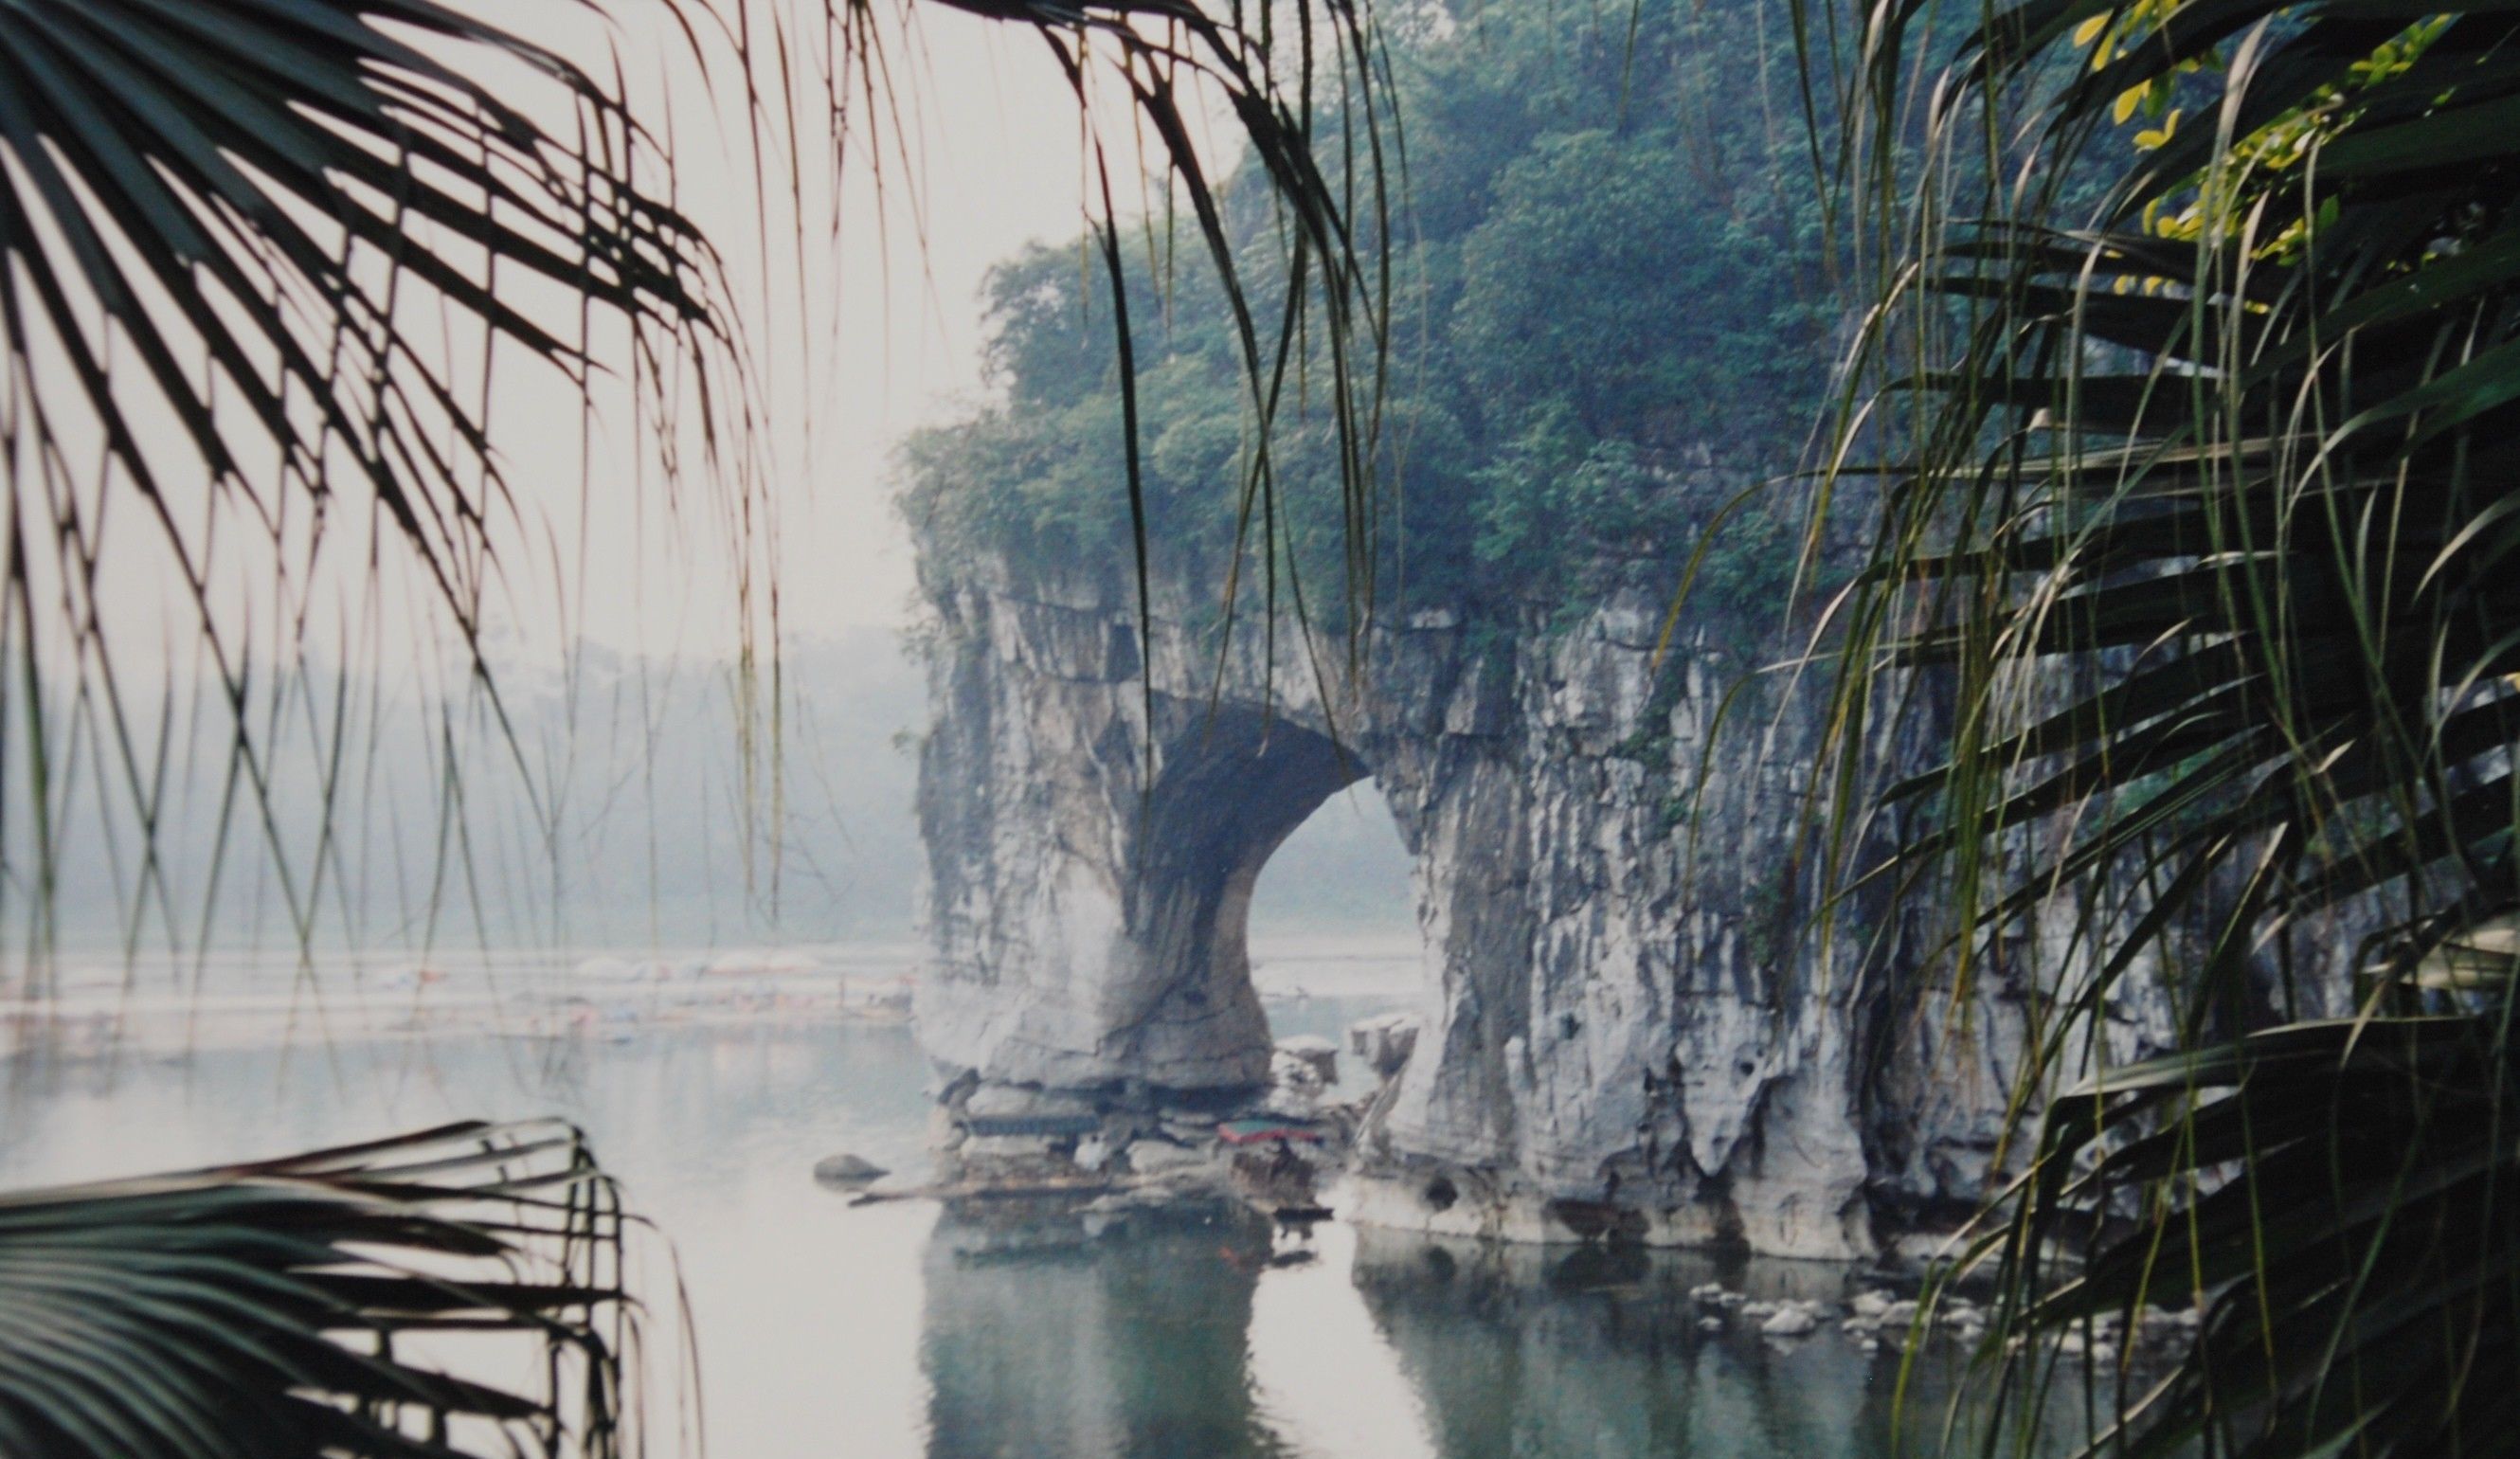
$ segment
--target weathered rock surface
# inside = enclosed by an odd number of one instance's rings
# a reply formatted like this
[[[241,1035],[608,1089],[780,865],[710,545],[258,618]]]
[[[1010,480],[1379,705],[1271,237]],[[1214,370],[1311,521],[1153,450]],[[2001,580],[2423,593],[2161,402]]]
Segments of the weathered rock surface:
[[[1347,1028],[1349,1050],[1381,1079],[1394,1077],[1406,1064],[1415,1047],[1418,1029],[1416,1016],[1405,1013],[1387,1013],[1358,1021]]]
[[[1280,1040],[1276,1046],[1277,1053],[1281,1058],[1292,1060],[1308,1071],[1316,1083],[1326,1086],[1337,1082],[1337,1049],[1331,1041],[1318,1035],[1303,1035]]]
[[[1282,632],[1272,661],[1253,630],[1217,658],[1205,582],[1159,590],[1149,648],[1128,584],[928,556],[921,569],[933,618],[929,661],[933,727],[922,748],[921,807],[929,862],[924,913],[934,957],[917,991],[918,1030],[935,1060],[995,1089],[1076,1091],[1173,1113],[1253,1094],[1272,1082],[1272,1040],[1249,976],[1244,914],[1266,858],[1331,793],[1369,776],[1390,806],[1415,864],[1427,993],[1412,1019],[1350,1046],[1392,1075],[1360,1130],[1350,1217],[1462,1235],[1568,1241],[1572,1216],[1654,1244],[1733,1243],[1778,1255],[1865,1256],[1970,1208],[1991,1189],[2029,1014],[2026,970],[2075,944],[2069,914],[2033,929],[2017,966],[1987,969],[1957,1003],[1907,960],[1918,956],[1894,908],[1845,905],[1821,937],[1806,778],[1821,742],[1825,686],[1763,667],[1792,659],[1796,641],[1741,609],[1686,621],[1656,665],[1668,581],[1608,571],[1585,613],[1533,608],[1518,634],[1472,633],[1449,613],[1413,615],[1368,635],[1353,675],[1332,643],[1315,664]],[[2120,1056],[2159,1043],[2171,1026],[2147,963],[2111,999],[2110,1043]]]

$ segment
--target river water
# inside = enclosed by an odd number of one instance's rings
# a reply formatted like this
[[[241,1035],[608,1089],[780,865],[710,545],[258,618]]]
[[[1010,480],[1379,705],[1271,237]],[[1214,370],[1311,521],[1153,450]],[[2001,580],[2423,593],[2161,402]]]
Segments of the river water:
[[[1839,1296],[1848,1274],[1823,1264],[1457,1244],[1328,1224],[1307,1242],[1225,1226],[1187,1226],[1033,1254],[970,1254],[925,1202],[854,1208],[809,1178],[816,1158],[848,1150],[909,1174],[925,1164],[927,1071],[906,1026],[873,1024],[783,1025],[774,1019],[734,1026],[642,1027],[574,1039],[462,1032],[427,1038],[226,1048],[69,1062],[14,1081],[0,1117],[0,1187],[127,1173],[276,1154],[460,1117],[562,1114],[580,1122],[638,1208],[669,1234],[699,1339],[708,1453],[727,1459],[848,1456],[869,1459],[1414,1459],[1868,1458],[1889,1454],[1895,1351],[1868,1354],[1832,1328],[1786,1346],[1735,1325],[1705,1333],[1688,1289],[1713,1279],[1765,1296]],[[1281,1032],[1332,1031],[1392,998],[1318,996],[1274,1010]],[[674,1275],[661,1249],[638,1272],[653,1301],[670,1309]]]

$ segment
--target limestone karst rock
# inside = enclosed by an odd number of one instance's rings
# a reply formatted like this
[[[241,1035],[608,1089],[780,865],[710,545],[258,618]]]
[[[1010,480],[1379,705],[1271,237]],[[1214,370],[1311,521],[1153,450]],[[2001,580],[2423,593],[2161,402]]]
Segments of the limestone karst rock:
[[[934,955],[916,995],[919,1034],[936,1061],[993,1085],[1170,1093],[1257,1089],[1269,1079],[1272,1040],[1250,980],[1242,917],[1266,858],[1328,795],[1371,775],[1415,859],[1430,998],[1411,1055],[1361,1138],[1361,1218],[1470,1233],[1561,1240],[1548,1203],[1611,1198],[1642,1213],[1648,1241],[1739,1240],[1765,1252],[1839,1255],[1872,1249],[1868,1184],[1881,1175],[1975,1188],[2002,1103],[1900,1098],[1883,1131],[1859,1114],[1883,1085],[1928,1081],[1880,1053],[1853,996],[1858,979],[1792,935],[1810,895],[1793,851],[1815,729],[1808,716],[1778,715],[1719,743],[1701,783],[1694,770],[1748,652],[1708,632],[1684,640],[1658,677],[1652,668],[1659,607],[1643,589],[1617,592],[1577,626],[1499,647],[1433,614],[1375,635],[1362,679],[1293,673],[1240,645],[1212,703],[1213,661],[1169,618],[1155,634],[1153,793],[1141,797],[1148,754],[1134,607],[1109,584],[1045,579],[993,563],[927,564],[934,725],[923,746],[921,809],[930,862],[925,916]],[[1691,842],[1681,799],[1720,832],[1711,852]],[[1904,1169],[1879,1170],[1893,1143]]]
[[[1767,666],[1792,661],[1799,642],[1743,612],[1692,614],[1657,660],[1669,585],[1651,574],[1607,575],[1583,611],[1533,609],[1518,631],[1474,630],[1450,612],[1399,616],[1365,637],[1352,674],[1334,642],[1310,661],[1287,634],[1243,633],[1219,664],[1205,581],[1158,584],[1150,653],[1128,581],[923,555],[932,729],[923,744],[920,807],[929,864],[923,911],[932,956],[915,997],[919,1034],[937,1064],[996,1088],[1093,1092],[1106,1103],[1192,1108],[1268,1086],[1273,1047],[1244,944],[1248,900],[1269,854],[1330,794],[1368,777],[1389,805],[1414,863],[1427,989],[1407,1051],[1359,1134],[1352,1218],[1459,1234],[1566,1241],[1565,1212],[1618,1212],[1615,1228],[1659,1244],[1731,1243],[1780,1255],[1856,1256],[1966,1214],[1999,1183],[2007,1103],[2019,1071],[2029,986],[2072,940],[2071,915],[2030,919],[2022,942],[1958,998],[1933,980],[1906,909],[1855,900],[1820,918],[1809,778],[1822,737],[1824,684]],[[2114,1058],[2157,1048],[2170,1034],[2169,1004],[2147,960],[2121,980],[2106,1025]],[[1914,750],[1885,741],[1876,752],[1891,766]]]

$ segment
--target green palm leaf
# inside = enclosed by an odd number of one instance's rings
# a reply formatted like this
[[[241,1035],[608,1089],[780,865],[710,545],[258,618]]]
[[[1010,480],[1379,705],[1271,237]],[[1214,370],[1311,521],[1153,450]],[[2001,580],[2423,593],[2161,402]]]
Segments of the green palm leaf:
[[[1845,692],[1865,696],[1872,665],[1893,662],[1950,689],[1947,754],[1892,795],[1912,833],[1883,876],[1951,879],[1960,915],[1947,929],[1962,992],[2050,906],[2072,909],[2068,958],[2040,972],[2019,1109],[2047,1109],[2045,1132],[1996,1241],[2012,1324],[1989,1344],[1993,1381],[2017,1436],[2058,1374],[2047,1334],[2149,1301],[2211,1304],[2198,1336],[2155,1388],[2101,1360],[2085,1371],[2113,1454],[2510,1453],[2513,1339],[2509,919],[2519,906],[2520,736],[2520,215],[2509,120],[2520,20],[2493,6],[2040,0],[1989,8],[1958,55],[1924,145],[1983,158],[1976,181],[1945,171],[1936,186],[1976,200],[1982,222],[1918,226],[1888,335],[1921,360],[1888,395],[1902,451]],[[2177,1003],[2176,1046],[2161,1063],[2108,1069],[2117,985],[2149,965]],[[1923,11],[1899,12],[1868,62],[1876,103],[1905,88],[1900,57],[1928,46]]]
[[[450,1456],[496,1452],[603,1455],[626,1452],[624,1373],[637,1356],[636,1309],[619,1285],[626,1218],[611,1184],[567,1126],[468,1124],[258,1164],[0,1197],[0,1447],[14,1454],[184,1456]]]
[[[628,390],[629,433],[677,500],[685,483],[723,489],[748,647],[766,455],[760,350],[710,240],[678,207],[668,124],[634,108],[617,54],[607,68],[536,45],[487,8],[432,0],[0,0],[0,445],[10,491],[0,541],[0,911],[22,923],[36,964],[50,945],[65,817],[93,812],[108,843],[139,844],[115,876],[126,922],[157,916],[177,944],[193,940],[158,848],[178,797],[172,690],[125,683],[112,651],[116,588],[156,568],[192,629],[206,716],[230,737],[230,790],[211,812],[212,885],[231,845],[264,859],[295,935],[307,939],[347,843],[332,826],[341,777],[328,773],[312,845],[274,809],[275,760],[310,752],[281,728],[302,720],[317,760],[353,761],[345,708],[290,701],[296,659],[358,653],[306,628],[321,562],[350,579],[409,568],[456,630],[494,731],[506,724],[478,650],[484,612],[503,582],[539,570],[549,482],[516,482],[492,438],[493,406],[516,368],[556,371],[582,391]],[[1247,296],[1254,268],[1282,265],[1291,280],[1277,334],[1326,342],[1347,491],[1363,500],[1388,290],[1369,263],[1386,239],[1375,35],[1351,0],[1216,11],[1184,0],[944,0],[987,19],[1029,27],[1087,99],[1107,84],[1130,99],[1225,282],[1259,419],[1277,412],[1285,354]],[[797,211],[818,99],[835,162],[881,121],[895,72],[871,0],[569,0],[557,11],[603,21],[658,15],[745,117],[763,190],[784,159]],[[1227,103],[1285,223],[1276,262],[1230,246],[1220,191],[1193,140],[1192,86]],[[1322,97],[1338,90],[1362,114],[1330,165],[1316,156]],[[587,482],[588,511],[622,508],[634,486]],[[1099,206],[1114,251],[1125,231],[1106,183]],[[733,49],[742,92],[717,62]]]

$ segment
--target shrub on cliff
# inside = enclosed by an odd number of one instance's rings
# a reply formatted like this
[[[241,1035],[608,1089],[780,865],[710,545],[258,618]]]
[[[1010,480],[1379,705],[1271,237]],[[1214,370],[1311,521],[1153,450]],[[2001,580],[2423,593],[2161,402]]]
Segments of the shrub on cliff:
[[[1336,617],[1351,552],[1364,544],[1379,609],[1446,605],[1480,611],[1569,594],[1587,562],[1603,554],[1658,558],[1667,589],[1712,495],[1794,466],[1825,381],[1831,305],[1787,29],[1756,0],[1651,0],[1588,20],[1538,0],[1502,1],[1424,15],[1394,62],[1407,166],[1385,392],[1372,418],[1377,493],[1362,505],[1341,493],[1339,422],[1318,393],[1323,350],[1293,362],[1277,430],[1259,441],[1251,393],[1238,373],[1235,321],[1210,273],[1183,259],[1132,257],[1129,277],[1147,507],[1158,574],[1221,588],[1238,556],[1245,584],[1273,566],[1310,585],[1317,615]],[[1124,579],[1131,570],[1118,360],[1104,276],[1070,249],[1037,249],[999,267],[988,284],[991,397],[960,421],[917,434],[902,450],[903,506],[937,562],[979,551]],[[1263,258],[1279,248],[1267,209],[1231,208],[1239,247]],[[1343,145],[1338,115],[1324,115],[1322,150]],[[1265,443],[1268,474],[1252,490],[1255,454]]]

